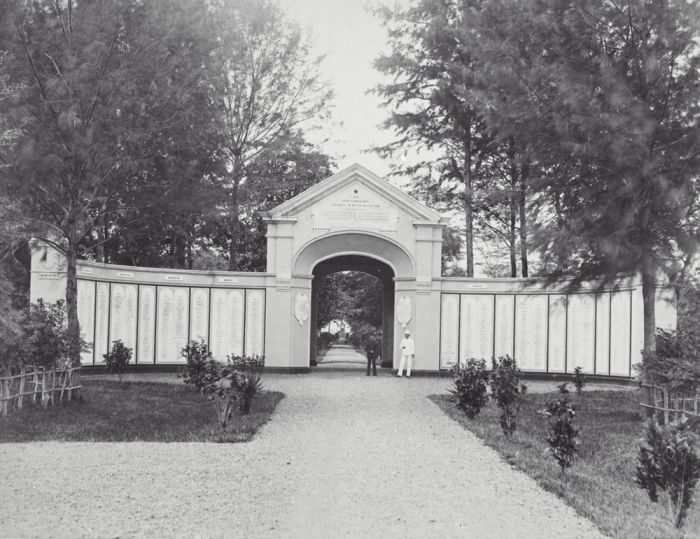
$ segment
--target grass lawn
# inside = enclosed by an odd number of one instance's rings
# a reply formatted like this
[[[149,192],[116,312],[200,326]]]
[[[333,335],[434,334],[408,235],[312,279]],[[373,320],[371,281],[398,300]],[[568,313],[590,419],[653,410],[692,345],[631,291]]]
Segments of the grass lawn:
[[[224,432],[219,427],[213,403],[184,384],[92,380],[84,376],[80,399],[43,409],[39,406],[26,406],[22,411],[14,410],[5,418],[0,418],[0,442],[57,441],[123,442],[134,441],[163,442],[242,442],[250,440],[260,426],[267,422],[283,394],[278,392],[263,391],[254,398],[250,414],[242,416],[235,411]]]
[[[548,420],[536,412],[542,409],[545,401],[559,397],[557,393],[527,395],[518,420],[517,430],[511,441],[505,438],[499,424],[499,410],[492,401],[474,420],[470,420],[453,404],[451,395],[435,395],[430,398],[447,414],[500,453],[507,462],[531,476],[545,489],[554,493],[598,526],[601,531],[610,536],[627,538],[700,537],[700,499],[691,507],[684,527],[679,534],[665,516],[665,507],[649,502],[646,492],[637,487],[634,481],[639,442],[643,435],[644,422],[639,414],[639,397],[637,391],[584,391],[582,398],[570,393],[570,398],[577,406],[577,422],[581,430],[582,444],[573,466],[563,475],[552,457],[544,454],[547,445],[544,439],[548,429]]]

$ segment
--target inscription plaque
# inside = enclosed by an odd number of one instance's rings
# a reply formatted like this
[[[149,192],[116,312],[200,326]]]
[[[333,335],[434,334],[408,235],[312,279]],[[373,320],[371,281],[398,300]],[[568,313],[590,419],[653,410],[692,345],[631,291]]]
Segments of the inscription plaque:
[[[573,372],[576,367],[581,367],[584,372],[593,373],[595,346],[595,309],[594,296],[590,294],[571,294],[569,298],[569,307],[567,329],[567,348],[567,372]]]
[[[312,211],[313,228],[326,230],[355,228],[368,230],[396,231],[398,219],[398,209],[364,185],[360,183],[356,183],[320,201]]]
[[[95,362],[96,364],[104,361],[103,355],[108,352],[109,342],[108,343],[109,335],[108,319],[109,307],[109,283],[99,282],[96,285],[95,344]]]
[[[499,357],[507,355],[514,356],[514,296],[510,295],[496,295],[495,336],[495,356]]]
[[[546,370],[547,348],[547,295],[516,295],[515,357],[521,370],[533,370],[542,371]]]
[[[442,299],[441,322],[440,368],[448,368],[455,364],[458,360],[459,324],[459,296],[452,294],[443,294]]]
[[[208,289],[203,289],[192,289],[191,294],[191,313],[190,340],[197,341],[203,341],[205,344],[208,343],[209,306],[209,293]]]
[[[173,343],[174,332],[173,299],[174,292],[172,288],[162,287],[158,287],[157,294],[157,333],[156,335],[157,343],[156,347],[157,351],[157,363],[170,363],[173,359],[172,355],[176,352]]]
[[[567,301],[567,296],[563,295],[551,295],[549,298],[549,331],[548,372],[564,372],[566,363],[566,335],[567,325],[566,321]]]
[[[246,309],[245,348],[247,356],[256,355],[262,356],[264,353],[264,318],[265,314],[264,295],[261,290],[248,290],[246,293]]]
[[[225,361],[227,355],[241,355],[243,351],[243,321],[244,291],[239,289],[213,289],[211,295],[211,333],[210,338],[212,355],[219,361]]]
[[[610,361],[611,375],[619,375],[628,376],[631,374],[629,369],[630,357],[630,334],[631,328],[630,311],[631,291],[622,291],[620,292],[613,292],[611,298],[611,339]]]
[[[607,293],[597,294],[596,306],[596,374],[609,374],[610,366],[610,350],[609,346],[610,342],[610,294]]]
[[[185,361],[181,354],[182,348],[187,344],[188,334],[188,307],[189,303],[188,290],[184,288],[158,287],[158,303],[156,344],[157,356],[157,363],[181,363]]]
[[[154,286],[141,286],[139,293],[139,334],[137,358],[137,363],[149,364],[154,362],[155,326],[155,308],[156,290]]]
[[[463,294],[461,298],[460,345],[460,361],[464,363],[471,358],[489,360],[493,355],[493,296],[489,295]]]
[[[188,343],[189,331],[188,321],[189,313],[189,289],[185,288],[176,288],[174,294],[174,319],[173,338],[171,354],[171,363],[185,363],[186,359],[182,356],[181,351]]]
[[[111,310],[110,317],[110,326],[109,347],[111,348],[113,340],[121,340],[125,346],[134,351],[136,347],[136,300],[137,292],[136,285],[125,285],[114,283],[111,288],[112,292],[110,306]]]
[[[81,364],[93,364],[93,358],[94,339],[95,329],[95,283],[91,281],[78,280],[78,315],[81,337],[89,346],[88,350],[81,352]]]

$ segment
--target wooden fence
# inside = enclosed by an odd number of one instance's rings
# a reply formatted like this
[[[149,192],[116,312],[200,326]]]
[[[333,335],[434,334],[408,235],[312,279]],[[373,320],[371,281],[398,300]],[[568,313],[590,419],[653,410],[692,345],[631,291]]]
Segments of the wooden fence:
[[[33,403],[39,402],[43,407],[55,404],[58,395],[58,400],[61,404],[65,395],[67,400],[71,400],[73,391],[81,388],[80,377],[80,367],[46,370],[34,368],[30,370],[23,368],[19,374],[8,376],[0,377],[0,416],[7,416],[10,409],[22,409],[25,401],[25,397],[30,398]]]
[[[642,388],[650,392],[653,397],[654,405],[639,403],[642,407],[654,410],[657,421],[667,424],[671,421],[676,421],[683,415],[695,417],[700,417],[700,394],[696,393],[691,395],[674,392],[668,387],[642,384]]]

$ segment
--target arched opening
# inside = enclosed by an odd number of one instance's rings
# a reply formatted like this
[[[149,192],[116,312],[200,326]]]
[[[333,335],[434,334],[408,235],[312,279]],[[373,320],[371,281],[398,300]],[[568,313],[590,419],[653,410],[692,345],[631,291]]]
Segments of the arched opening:
[[[360,272],[371,276],[379,280],[382,289],[381,300],[381,319],[382,341],[381,366],[391,368],[393,364],[394,288],[394,271],[387,263],[364,255],[340,255],[322,261],[315,265],[312,271],[313,278],[312,285],[310,350],[309,365],[315,365],[318,350],[317,346],[318,326],[319,291],[322,280],[327,276],[341,272]]]

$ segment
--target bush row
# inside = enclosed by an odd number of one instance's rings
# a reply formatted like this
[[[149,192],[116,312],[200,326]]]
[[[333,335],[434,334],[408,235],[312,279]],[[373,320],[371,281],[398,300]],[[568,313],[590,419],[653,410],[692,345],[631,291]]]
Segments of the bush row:
[[[671,521],[678,529],[683,525],[700,476],[699,439],[687,417],[682,416],[680,420],[661,427],[653,417],[647,422],[643,440],[640,445],[634,480],[645,491],[654,503],[662,500]],[[487,385],[491,386],[491,396],[501,410],[500,425],[506,436],[511,436],[516,428],[516,421],[522,397],[526,394],[526,386],[519,383],[521,373],[514,359],[507,356],[492,361],[490,373],[483,359],[470,359],[463,365],[453,367],[453,387],[449,390],[455,395],[457,407],[470,419],[474,419],[488,402]],[[581,442],[580,429],[575,425],[576,407],[569,399],[568,382],[559,385],[559,398],[546,401],[540,413],[549,420],[549,429],[545,439],[548,455],[555,459],[562,472],[572,466]],[[682,366],[688,359],[687,350],[676,334],[663,332],[659,347],[649,366],[655,380],[688,391],[696,389],[696,380],[691,371],[683,371]],[[572,382],[580,399],[586,380],[581,368],[577,367],[572,375]]]

